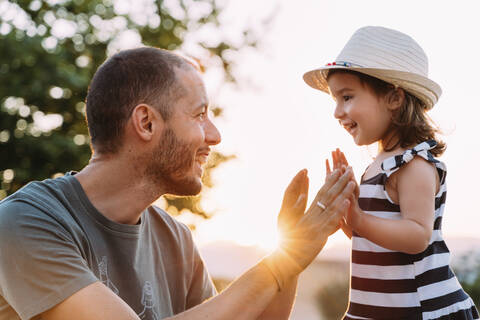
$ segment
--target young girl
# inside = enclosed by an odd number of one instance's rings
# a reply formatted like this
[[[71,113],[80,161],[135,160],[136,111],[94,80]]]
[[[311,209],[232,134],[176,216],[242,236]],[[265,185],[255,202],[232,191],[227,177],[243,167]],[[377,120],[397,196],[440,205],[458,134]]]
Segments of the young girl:
[[[342,228],[347,235],[352,237],[352,251],[350,303],[344,319],[478,319],[479,315],[472,300],[463,290],[449,266],[450,254],[440,232],[446,194],[446,166],[435,158],[444,152],[445,144],[436,138],[436,130],[425,113],[434,106],[441,94],[440,86],[428,78],[428,60],[420,46],[410,37],[397,31],[380,27],[366,27],[358,30],[347,43],[335,62],[304,74],[304,80],[311,86],[331,94],[336,103],[334,115],[342,126],[350,133],[357,145],[368,145],[378,141],[378,155],[362,176],[357,202],[353,201],[345,223]],[[337,150],[334,154],[334,166],[339,167],[347,162],[342,154]]]

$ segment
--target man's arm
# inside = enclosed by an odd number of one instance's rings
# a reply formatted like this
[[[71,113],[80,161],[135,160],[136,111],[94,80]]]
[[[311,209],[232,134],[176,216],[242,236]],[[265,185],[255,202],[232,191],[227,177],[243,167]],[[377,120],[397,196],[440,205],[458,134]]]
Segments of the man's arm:
[[[201,304],[169,319],[174,320],[213,319],[257,319],[277,294],[282,294],[278,290],[275,278],[264,264],[259,263],[248,271],[220,294]],[[140,320],[137,315],[124,301],[103,284],[98,281],[77,292],[59,304],[35,319],[52,320],[68,319],[73,320],[102,320],[106,319],[127,320]]]
[[[100,282],[95,282],[78,291],[62,302],[34,319],[42,320],[59,319],[82,320],[105,319],[128,320],[140,320],[136,313],[119,297],[110,289]]]
[[[280,247],[245,273],[220,294],[197,306],[168,319],[173,320],[182,320],[205,319],[213,320],[230,319],[257,319],[271,304],[275,298],[282,300],[293,301],[295,291],[289,291],[289,285],[294,283],[295,279],[311,262],[323,247],[329,235],[338,230],[343,214],[348,207],[349,203],[348,199],[354,190],[354,183],[347,183],[351,178],[351,170],[347,171],[340,179],[338,170],[333,173],[319,192],[305,215],[299,216],[296,209],[282,213],[296,223],[291,225]],[[139,319],[133,310],[117,296],[101,283],[97,282],[82,289],[48,311],[42,314],[42,320],[58,320],[62,319],[81,320],[107,319],[134,320]],[[318,200],[327,205],[325,211],[316,205]],[[291,307],[291,303],[287,310],[283,310],[287,318]]]
[[[277,226],[279,235],[281,239],[286,238],[289,232],[298,222],[303,215],[306,209],[309,185],[309,179],[307,174],[307,170],[303,169],[292,180],[285,192],[278,218]],[[298,276],[290,280],[283,290],[279,291],[259,317],[257,319],[288,319],[293,307],[297,290]]]
[[[297,289],[298,280],[298,276],[289,282],[285,288],[281,291],[278,291],[270,303],[258,318],[267,320],[272,319],[280,320],[283,319],[289,319],[292,310],[294,305]]]

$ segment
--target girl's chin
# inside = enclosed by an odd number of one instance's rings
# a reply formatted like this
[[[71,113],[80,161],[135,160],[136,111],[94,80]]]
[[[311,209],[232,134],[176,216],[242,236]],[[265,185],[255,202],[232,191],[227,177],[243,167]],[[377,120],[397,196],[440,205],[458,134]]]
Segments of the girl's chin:
[[[373,142],[362,140],[363,139],[354,138],[354,143],[358,146],[368,146],[375,142]]]

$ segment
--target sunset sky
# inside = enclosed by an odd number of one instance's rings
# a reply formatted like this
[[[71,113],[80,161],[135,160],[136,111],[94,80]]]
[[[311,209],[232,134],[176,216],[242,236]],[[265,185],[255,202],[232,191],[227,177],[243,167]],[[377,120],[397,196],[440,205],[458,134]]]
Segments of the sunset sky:
[[[325,177],[324,163],[331,150],[339,147],[344,151],[358,179],[375,155],[376,146],[358,147],[333,117],[334,103],[328,95],[307,86],[302,79],[303,73],[333,61],[351,36],[358,28],[369,25],[377,25],[396,29],[412,36],[426,52],[430,63],[430,77],[442,87],[443,95],[430,114],[443,131],[448,151],[439,159],[446,163],[448,192],[443,228],[446,237],[475,237],[480,245],[480,211],[476,201],[480,174],[475,160],[480,158],[478,123],[480,116],[480,103],[478,98],[480,43],[474,33],[480,29],[477,1],[419,1],[407,0],[399,2],[377,0],[355,1],[329,0],[218,0],[225,7],[220,17],[221,27],[209,26],[186,34],[182,51],[206,62],[205,80],[212,105],[224,107],[224,116],[214,119],[224,138],[216,150],[237,156],[214,171],[215,188],[206,192],[203,205],[206,210],[214,213],[213,219],[203,221],[197,218],[195,236],[200,244],[216,241],[230,241],[245,245],[258,245],[270,249],[276,244],[276,218],[284,191],[290,180],[300,169],[307,168],[310,174],[310,200],[321,186]],[[232,69],[238,80],[238,85],[225,84],[217,65],[194,44],[198,39],[215,42],[224,36],[235,43],[246,27],[253,29],[259,42],[258,49],[247,48],[232,54],[236,63]],[[152,0],[116,0],[114,4],[118,13],[132,12],[142,18]],[[120,35],[108,54],[127,43],[131,46],[139,46],[140,36],[131,30]],[[195,7],[191,15],[210,9],[203,2],[191,2],[189,6]],[[337,232],[329,243],[346,242],[345,236]],[[178,2],[174,0],[165,0],[165,4],[175,12]],[[68,36],[68,28],[58,26],[59,36]],[[182,216],[181,220],[189,222],[189,217]]]
[[[328,95],[307,86],[301,78],[304,72],[333,61],[355,30],[366,25],[377,25],[397,29],[412,36],[423,48],[429,57],[431,78],[442,86],[443,95],[430,114],[443,131],[448,148],[441,158],[447,165],[448,194],[443,229],[447,237],[465,236],[479,239],[480,213],[476,200],[480,176],[476,159],[480,159],[479,127],[480,105],[478,97],[480,44],[472,35],[480,26],[473,1],[440,2],[436,1],[326,1],[302,0],[296,1],[252,0],[228,1],[223,18],[227,26],[223,32],[247,25],[255,26],[275,13],[270,25],[259,33],[260,50],[245,50],[238,55],[235,71],[240,81],[240,87],[225,86],[219,91],[217,85],[218,79],[213,71],[204,75],[212,102],[225,107],[224,117],[215,120],[224,138],[217,149],[228,154],[234,154],[238,157],[214,171],[215,188],[205,195],[205,208],[216,213],[213,219],[199,223],[195,236],[200,243],[222,240],[232,241],[246,245],[257,244],[270,249],[275,243],[275,223],[284,190],[291,178],[302,168],[308,168],[310,180],[310,200],[321,186],[325,176],[324,162],[332,149],[339,147],[346,153],[358,179],[375,154],[375,147],[358,147],[333,117],[334,102]],[[337,233],[329,243],[346,241],[344,234]]]

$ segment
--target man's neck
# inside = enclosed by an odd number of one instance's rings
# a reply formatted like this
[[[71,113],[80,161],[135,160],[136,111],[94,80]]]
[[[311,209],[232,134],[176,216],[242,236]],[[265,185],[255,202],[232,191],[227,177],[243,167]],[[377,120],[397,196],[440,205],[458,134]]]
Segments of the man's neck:
[[[137,224],[144,210],[163,194],[160,190],[144,179],[142,179],[142,174],[136,171],[134,166],[128,163],[128,161],[122,161],[121,157],[98,156],[93,158],[88,165],[79,172],[75,176],[80,183],[90,201],[100,213],[109,219],[115,222],[125,224]]]

